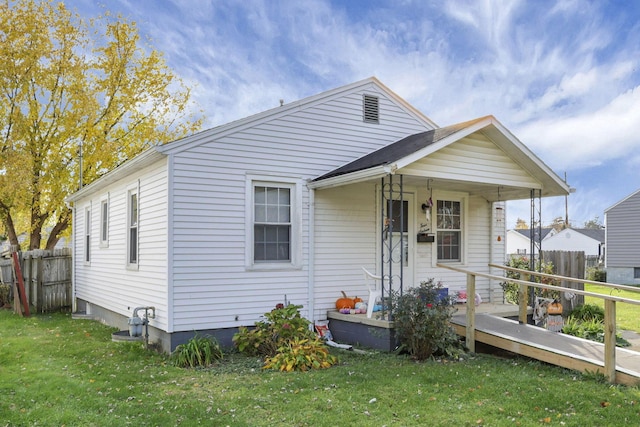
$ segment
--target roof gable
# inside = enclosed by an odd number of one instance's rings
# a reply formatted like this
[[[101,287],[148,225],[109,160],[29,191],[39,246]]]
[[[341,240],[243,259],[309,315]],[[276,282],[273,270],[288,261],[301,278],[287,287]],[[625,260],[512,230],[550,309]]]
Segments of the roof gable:
[[[434,122],[383,84],[375,76],[366,79],[327,91],[264,111],[214,128],[206,130],[158,147],[159,151],[167,153],[179,152],[198,144],[224,137],[231,134],[298,111],[311,108],[336,98],[346,96],[347,94],[375,88],[375,92],[383,93],[389,99],[399,106],[408,114],[428,128],[438,127]]]
[[[601,243],[605,243],[605,229],[600,229],[580,228],[573,228],[571,229],[586,236]]]
[[[530,197],[530,189],[540,189],[543,196],[568,195],[569,186],[492,116],[486,116],[474,120],[411,135],[344,165],[314,179],[311,186],[318,188],[341,185],[378,177],[391,173],[405,174],[425,178],[441,178],[448,181],[450,186],[456,186],[455,181],[459,182],[460,190],[472,191],[470,186],[475,186],[475,192],[490,201],[523,199]],[[488,141],[484,151],[492,150],[493,159],[499,158],[500,167],[494,167],[492,171],[482,163],[485,159],[476,159],[472,167],[473,173],[463,177],[458,168],[450,162],[446,169],[438,174],[433,166],[438,162],[437,156],[447,156],[446,149],[473,134],[477,134],[476,140]],[[460,161],[461,156],[450,156],[454,161]],[[494,188],[502,188],[500,195]],[[505,174],[506,169],[510,171],[509,175]]]
[[[637,197],[640,197],[640,189],[639,189],[624,198],[608,208],[607,207],[604,211],[605,214],[610,211],[622,206],[628,201]]]

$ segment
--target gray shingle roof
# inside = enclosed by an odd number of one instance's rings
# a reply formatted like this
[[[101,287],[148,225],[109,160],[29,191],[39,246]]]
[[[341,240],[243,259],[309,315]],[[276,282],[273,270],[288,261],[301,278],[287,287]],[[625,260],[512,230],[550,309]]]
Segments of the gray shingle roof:
[[[392,163],[416,152],[472,125],[489,117],[485,116],[470,121],[411,135],[375,151],[314,179],[313,181],[319,181],[329,178]]]

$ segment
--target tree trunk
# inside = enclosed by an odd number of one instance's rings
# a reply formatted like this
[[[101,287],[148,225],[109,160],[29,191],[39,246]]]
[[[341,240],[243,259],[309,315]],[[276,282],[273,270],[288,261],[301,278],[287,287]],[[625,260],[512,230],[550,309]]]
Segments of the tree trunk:
[[[14,247],[19,251],[20,249],[20,244],[18,240],[18,236],[17,236],[14,223],[10,213],[9,209],[4,206],[1,208],[3,220],[9,241],[10,245]]]
[[[60,216],[57,223],[56,223],[48,237],[45,248],[47,250],[53,250],[60,239],[60,234],[66,229],[67,229],[70,223],[71,213],[71,209],[66,209]]]

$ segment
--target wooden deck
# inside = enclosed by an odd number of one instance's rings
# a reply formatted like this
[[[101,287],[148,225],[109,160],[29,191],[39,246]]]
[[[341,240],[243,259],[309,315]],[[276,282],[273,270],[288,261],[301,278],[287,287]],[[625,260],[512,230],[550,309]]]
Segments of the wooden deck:
[[[487,306],[485,310],[479,310],[484,304],[479,307],[475,319],[475,342],[480,342],[521,355],[573,370],[605,373],[604,368],[604,345],[599,343],[563,334],[549,331],[532,325],[522,324],[517,321],[501,317]],[[616,375],[615,382],[627,385],[640,385],[640,353],[622,348],[616,348]],[[466,336],[466,317],[464,311],[459,310],[453,317],[452,322],[458,335]]]

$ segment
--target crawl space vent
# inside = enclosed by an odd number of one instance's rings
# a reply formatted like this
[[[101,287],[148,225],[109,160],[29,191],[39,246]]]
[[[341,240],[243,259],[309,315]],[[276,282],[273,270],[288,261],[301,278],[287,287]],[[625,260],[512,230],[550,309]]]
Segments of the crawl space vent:
[[[368,95],[364,95],[363,100],[364,122],[373,123],[379,123],[379,101],[378,97]]]

